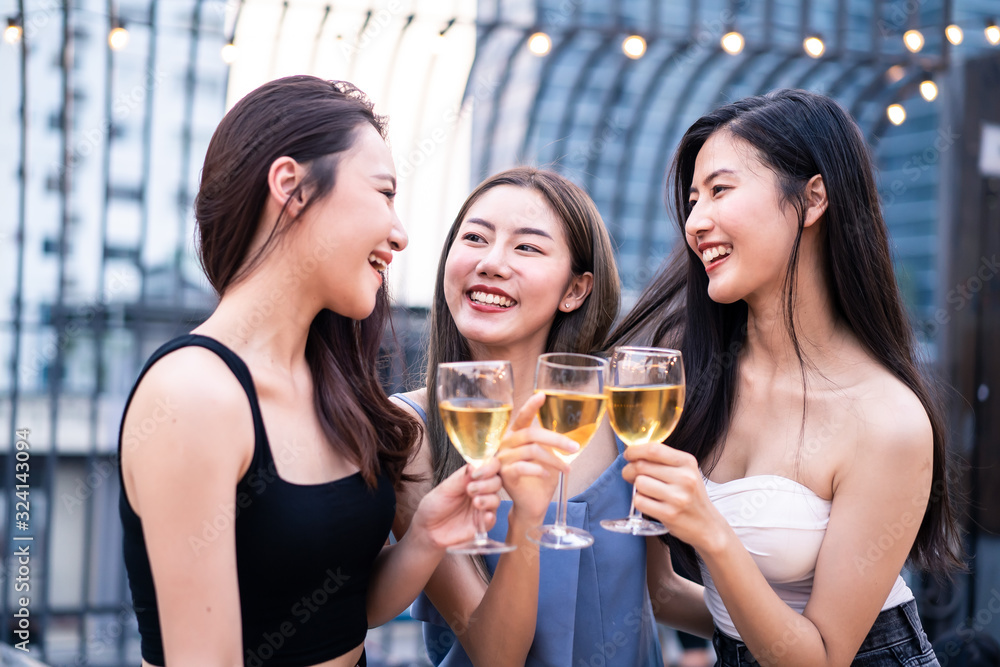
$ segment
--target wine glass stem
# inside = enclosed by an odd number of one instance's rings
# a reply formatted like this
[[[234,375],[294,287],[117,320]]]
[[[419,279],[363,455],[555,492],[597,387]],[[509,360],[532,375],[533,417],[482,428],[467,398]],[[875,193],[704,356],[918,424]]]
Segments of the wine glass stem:
[[[635,505],[636,487],[633,485],[631,501],[628,520],[629,520],[629,523],[636,524],[641,523],[641,516],[636,512]]]
[[[482,512],[478,509],[474,509],[474,514],[476,531],[474,538],[476,542],[483,542],[487,541],[488,537],[483,521],[484,521]]]
[[[559,489],[556,520],[555,525],[564,528],[567,524],[567,504],[568,500],[566,492],[566,477],[564,473],[560,472],[559,477]]]

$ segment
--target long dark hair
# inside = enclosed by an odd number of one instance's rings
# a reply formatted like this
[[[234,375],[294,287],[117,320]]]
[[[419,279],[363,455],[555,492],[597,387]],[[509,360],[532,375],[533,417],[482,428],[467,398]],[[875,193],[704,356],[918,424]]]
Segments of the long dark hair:
[[[696,158],[706,140],[722,130],[751,146],[762,163],[776,175],[783,203],[791,204],[798,212],[798,231],[786,270],[784,308],[785,322],[802,369],[805,364],[793,323],[794,283],[806,207],[805,185],[814,175],[821,174],[829,201],[821,234],[824,271],[836,316],[849,327],[868,353],[914,392],[925,408],[933,429],[933,481],[929,501],[910,556],[911,563],[925,570],[942,572],[962,567],[960,537],[948,490],[946,431],[933,383],[923,375],[915,353],[915,342],[894,276],[887,230],[881,211],[870,150],[857,124],[837,102],[821,94],[786,89],[740,100],[710,112],[694,123],[682,138],[668,176],[667,199],[683,239]],[[634,309],[610,337],[610,345],[643,339],[681,347],[689,386],[684,413],[667,444],[692,453],[706,472],[718,461],[733,414],[739,375],[739,356],[746,339],[748,310],[744,300],[729,304],[715,303],[708,295],[708,278],[700,258],[681,240],[670,261],[644,291]]]
[[[542,195],[556,216],[563,224],[572,259],[572,271],[576,276],[590,271],[594,275],[592,291],[580,307],[569,313],[558,310],[546,341],[545,352],[571,352],[590,353],[599,348],[618,315],[620,303],[620,284],[611,241],[598,209],[586,192],[565,178],[553,172],[529,167],[517,167],[499,173],[486,179],[473,190],[458,213],[448,234],[439,261],[433,302],[426,376],[428,429],[434,473],[434,485],[439,483],[464,464],[464,460],[450,444],[439,415],[436,393],[437,365],[442,362],[471,360],[468,342],[458,330],[444,297],[444,277],[446,261],[459,229],[469,210],[486,192],[500,185],[510,185],[536,191]]]
[[[295,75],[266,83],[239,101],[223,118],[208,145],[195,211],[201,263],[212,286],[221,296],[255,267],[274,246],[276,240],[300,219],[302,214],[334,189],[338,157],[354,145],[359,128],[370,124],[385,138],[384,119],[375,114],[371,102],[353,84]],[[422,426],[387,398],[380,384],[377,369],[380,346],[390,310],[387,287],[381,287],[373,313],[364,320],[354,320],[324,309],[311,322],[305,353],[314,381],[314,402],[325,436],[341,454],[358,466],[366,482],[374,488],[382,471],[396,484],[405,479],[403,471]],[[301,193],[307,197],[298,217],[286,217],[287,202],[276,220],[261,220],[269,190],[267,180],[271,163],[285,155],[307,167],[307,176],[288,199],[289,203]],[[268,225],[268,236],[262,247],[251,255],[251,248],[260,225]]]

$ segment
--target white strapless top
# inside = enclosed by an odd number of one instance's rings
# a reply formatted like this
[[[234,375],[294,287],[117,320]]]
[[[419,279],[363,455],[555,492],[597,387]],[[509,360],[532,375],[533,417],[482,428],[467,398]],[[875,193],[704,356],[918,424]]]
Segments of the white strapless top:
[[[705,479],[709,499],[728,521],[772,588],[785,603],[801,614],[810,598],[816,563],[829,520],[831,502],[820,497],[807,487],[791,479],[775,475],[755,475],[720,484]],[[741,639],[703,562],[701,568],[705,592],[705,601],[717,627],[732,638]],[[914,598],[902,577],[898,577],[882,609],[890,609]]]

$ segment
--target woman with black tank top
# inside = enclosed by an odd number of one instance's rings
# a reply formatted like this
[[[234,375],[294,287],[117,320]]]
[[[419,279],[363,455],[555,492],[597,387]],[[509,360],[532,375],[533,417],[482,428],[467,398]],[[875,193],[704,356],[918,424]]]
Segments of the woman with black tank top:
[[[474,510],[482,510],[491,526],[499,503],[498,463],[457,471],[421,501],[407,536],[394,546],[385,546],[395,512],[395,487],[408,478],[403,471],[422,426],[385,396],[379,384],[376,360],[389,307],[383,273],[408,240],[393,207],[396,182],[383,122],[362,93],[349,84],[301,76],[272,81],[247,95],[223,118],[209,145],[196,204],[200,259],[221,300],[212,315],[195,330],[160,347],[145,366],[125,407],[120,442],[124,555],[141,635],[143,665],[257,665],[353,667],[364,662],[363,644],[367,628],[390,620],[415,598],[450,544],[472,537]]]

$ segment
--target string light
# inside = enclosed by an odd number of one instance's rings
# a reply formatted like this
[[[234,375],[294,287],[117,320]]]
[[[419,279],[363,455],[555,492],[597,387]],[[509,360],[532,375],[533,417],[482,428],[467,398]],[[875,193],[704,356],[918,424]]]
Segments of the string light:
[[[931,80],[926,80],[921,82],[919,88],[921,96],[927,101],[933,101],[938,96],[938,86]]]
[[[951,44],[956,46],[961,44],[964,38],[964,34],[962,28],[954,24],[950,24],[945,30],[946,37]]]
[[[647,45],[645,39],[638,35],[630,35],[622,42],[622,49],[625,55],[632,59],[638,59],[642,57],[646,51]]]
[[[919,52],[923,47],[925,42],[923,34],[920,31],[911,29],[905,32],[903,36],[903,40],[906,47],[910,52],[915,53]]]
[[[116,51],[124,49],[127,45],[129,41],[129,34],[123,23],[118,23],[110,32],[108,38],[108,43],[111,49]]]
[[[19,21],[17,18],[8,18],[7,26],[4,32],[4,40],[10,44],[14,44],[20,41],[22,37],[23,31]]]
[[[903,66],[898,64],[890,67],[886,72],[886,78],[889,83],[895,83],[901,80],[905,75],[906,70]]]
[[[989,21],[985,30],[985,35],[987,40],[991,45],[996,46],[1000,43],[1000,27],[997,26],[996,21]]]
[[[822,39],[818,36],[813,35],[806,38],[803,43],[803,48],[808,55],[814,58],[818,58],[822,56],[825,50],[825,45]]]
[[[239,55],[239,48],[231,41],[222,47],[220,55],[225,64],[230,65],[234,64],[237,60]]]
[[[887,115],[890,122],[894,125],[900,125],[906,120],[906,112],[903,106],[899,104],[891,104],[887,109]]]
[[[529,37],[528,43],[528,47],[531,52],[538,56],[543,56],[549,53],[552,44],[551,39],[545,32],[536,32]]]
[[[744,37],[739,32],[733,31],[725,34],[721,39],[721,45],[724,51],[725,51],[731,55],[737,55],[742,51],[745,45]]]

